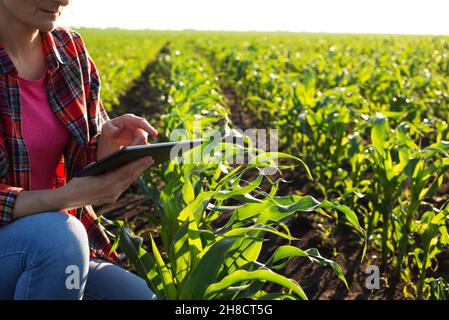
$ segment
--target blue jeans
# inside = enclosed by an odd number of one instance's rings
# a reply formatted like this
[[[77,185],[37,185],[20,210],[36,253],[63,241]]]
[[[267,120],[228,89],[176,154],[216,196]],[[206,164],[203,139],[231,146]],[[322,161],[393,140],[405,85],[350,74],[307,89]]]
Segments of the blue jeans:
[[[72,216],[61,212],[45,212],[28,216],[18,219],[7,225],[0,228],[0,299],[77,299],[146,300],[157,298],[143,279],[118,266],[102,260],[90,258],[87,233],[81,222]]]

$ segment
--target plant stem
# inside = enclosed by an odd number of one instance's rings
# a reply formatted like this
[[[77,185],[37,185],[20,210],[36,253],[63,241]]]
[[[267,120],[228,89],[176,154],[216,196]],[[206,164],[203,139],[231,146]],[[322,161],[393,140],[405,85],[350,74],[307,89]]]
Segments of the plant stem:
[[[410,233],[411,225],[414,216],[419,206],[419,202],[416,199],[411,201],[407,211],[406,223],[403,227],[402,234],[399,244],[397,263],[395,274],[396,277],[399,277],[402,270],[402,264],[408,245],[408,240]]]
[[[424,255],[421,270],[418,284],[417,289],[417,298],[418,300],[422,300],[423,298],[423,293],[424,283],[426,276],[427,264],[428,260],[429,246],[426,246],[424,250]]]

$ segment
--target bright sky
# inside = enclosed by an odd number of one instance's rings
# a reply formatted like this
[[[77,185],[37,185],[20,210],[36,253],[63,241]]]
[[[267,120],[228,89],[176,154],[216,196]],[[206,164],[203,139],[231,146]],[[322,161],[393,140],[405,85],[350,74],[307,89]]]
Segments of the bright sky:
[[[294,31],[317,32],[426,34],[449,34],[449,0],[443,0],[250,0],[87,0],[71,0],[71,3],[62,16],[61,24],[72,26],[103,27],[114,27],[134,29],[180,30],[185,29],[210,30],[271,31]]]

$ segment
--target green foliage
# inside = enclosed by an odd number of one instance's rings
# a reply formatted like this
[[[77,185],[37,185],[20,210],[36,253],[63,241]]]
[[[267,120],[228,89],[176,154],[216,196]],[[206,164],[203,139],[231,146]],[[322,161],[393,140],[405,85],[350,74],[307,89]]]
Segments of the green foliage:
[[[206,129],[216,129],[225,137],[238,137],[236,123],[232,123],[227,99],[220,88],[230,88],[236,103],[232,111],[250,119],[254,127],[279,129],[280,158],[295,163],[295,179],[312,193],[309,197],[298,190],[286,198],[279,195],[278,188],[282,180],[272,181],[269,176],[258,174],[265,168],[272,167],[281,175],[288,166],[275,163],[266,154],[258,164],[234,166],[229,163],[229,157],[253,152],[252,147],[237,148],[222,141],[206,144],[202,151],[218,143],[225,152],[218,157],[210,154],[195,165],[171,162],[146,172],[139,184],[155,204],[157,222],[161,227],[159,244],[144,248],[120,225],[122,231],[116,242],[126,251],[135,268],[161,298],[239,299],[302,298],[307,297],[298,283],[281,275],[290,257],[303,257],[316,264],[331,267],[345,283],[343,272],[334,262],[323,257],[314,249],[295,248],[287,223],[295,215],[310,212],[341,214],[365,241],[364,255],[367,249],[380,253],[383,266],[394,265],[394,273],[388,281],[405,280],[404,297],[423,299],[447,299],[447,279],[433,277],[438,267],[438,255],[447,250],[447,171],[449,162],[448,105],[449,42],[447,37],[434,37],[221,33],[170,33],[148,33],[153,44],[161,37],[169,40],[168,51],[156,56],[160,73],[150,75],[149,83],[163,91],[160,101],[165,111],[160,119],[161,139],[168,140],[173,133],[182,130],[181,138],[211,137]],[[262,261],[260,255],[267,232],[287,240],[289,245],[279,247],[270,259]],[[263,290],[266,282],[277,283],[284,287],[284,292],[268,293]],[[137,56],[146,50],[149,57],[156,51],[147,49],[132,51]],[[141,71],[143,65],[125,69]],[[113,96],[122,90],[118,87],[109,94]],[[108,70],[107,64],[101,63],[101,70]],[[332,229],[334,225],[324,223],[324,228]],[[214,248],[226,248],[226,253]],[[156,180],[162,187],[156,189]],[[111,47],[111,51],[124,52]]]
[[[159,246],[151,237],[151,246],[144,249],[121,221],[113,222],[121,230],[115,242],[125,252],[138,273],[145,279],[160,299],[257,299],[269,296],[264,289],[265,283],[272,282],[281,285],[285,291],[279,293],[283,298],[308,299],[298,282],[284,276],[280,273],[288,260],[294,257],[301,256],[318,265],[332,268],[340,279],[347,285],[342,269],[333,261],[322,257],[317,249],[300,250],[291,244],[295,240],[286,224],[297,213],[317,210],[341,212],[348,222],[366,239],[366,235],[353,211],[345,206],[327,201],[321,202],[310,196],[295,196],[284,197],[276,195],[280,181],[274,181],[262,173],[264,168],[272,168],[281,173],[284,166],[274,164],[273,158],[288,159],[309,170],[303,161],[287,154],[277,153],[257,153],[251,144],[239,147],[225,141],[210,141],[182,156],[187,159],[199,150],[204,156],[194,163],[172,161],[145,173],[140,185],[153,201],[161,228]],[[205,59],[193,59],[190,47],[180,45],[157,57],[164,70],[171,69],[169,80],[160,83],[168,94],[163,104],[166,111],[161,120],[163,139],[169,139],[172,134],[182,132],[181,139],[195,138],[198,134],[207,140],[211,127],[227,137],[238,134],[230,126],[224,99],[212,71]],[[265,262],[261,260],[262,247],[268,233],[289,241],[289,245],[281,247]],[[229,162],[229,155],[256,153],[251,163],[239,165]],[[160,180],[162,187],[157,191],[152,184]],[[220,148],[212,152],[207,152],[209,146],[214,145]],[[262,191],[262,185],[269,186],[269,191]],[[223,219],[221,227],[217,226],[219,219]],[[223,151],[217,157],[217,150]]]
[[[139,77],[141,73],[148,64],[154,58],[161,48],[167,41],[167,36],[162,33],[151,33],[144,31],[133,31],[131,37],[128,31],[118,30],[106,30],[80,29],[79,31],[82,35],[91,56],[99,70],[102,83],[101,92],[102,102],[107,110],[111,111],[113,106],[119,106],[119,101],[120,95],[126,92],[134,79]]]
[[[281,134],[280,144],[285,152],[298,155],[312,168],[314,179],[312,183],[324,198],[336,198],[363,216],[369,247],[380,251],[384,267],[392,263],[395,267],[394,281],[401,276],[412,290],[405,293],[406,297],[424,298],[426,270],[431,269],[436,257],[445,247],[446,221],[437,227],[429,228],[428,212],[439,212],[441,204],[435,200],[446,182],[448,158],[448,93],[449,84],[447,79],[449,42],[446,37],[351,36],[309,35],[293,35],[289,37],[264,35],[247,37],[244,41],[236,41],[244,36],[217,36],[196,39],[196,49],[208,58],[224,82],[235,90],[244,112],[255,116],[258,125],[277,128]],[[423,238],[421,234],[427,226],[433,238],[444,242],[436,247],[430,245],[428,236]]]

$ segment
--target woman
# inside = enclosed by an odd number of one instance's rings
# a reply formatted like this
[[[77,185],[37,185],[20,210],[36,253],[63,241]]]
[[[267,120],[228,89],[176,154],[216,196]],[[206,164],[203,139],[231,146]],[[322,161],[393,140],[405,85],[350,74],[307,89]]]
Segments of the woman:
[[[55,27],[55,23],[69,0],[0,0],[0,271],[0,299],[155,299],[154,295],[143,280],[114,263],[119,261],[117,255],[110,251],[111,244],[98,222],[91,205],[114,202],[153,162],[151,158],[141,159],[102,176],[74,178],[74,174],[88,164],[103,158],[123,146],[147,143],[148,134],[155,138],[157,132],[145,119],[129,114],[110,120],[99,99],[100,83],[98,73],[79,35],[70,31]]]

